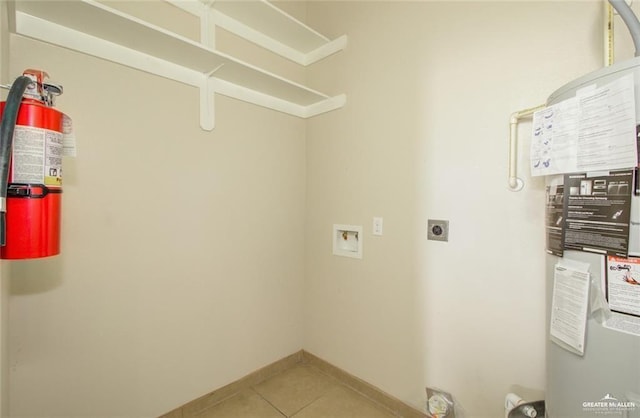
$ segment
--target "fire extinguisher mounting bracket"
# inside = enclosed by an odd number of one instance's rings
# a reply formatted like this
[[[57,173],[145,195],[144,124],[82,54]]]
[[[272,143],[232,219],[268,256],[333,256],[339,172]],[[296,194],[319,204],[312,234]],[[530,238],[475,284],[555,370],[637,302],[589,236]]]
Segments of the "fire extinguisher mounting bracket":
[[[49,83],[43,83],[43,89],[48,93],[54,95],[61,95],[63,91],[63,89],[62,85],[53,84]]]
[[[13,183],[8,186],[7,196],[11,198],[43,198],[50,193],[62,193],[62,189],[50,188],[43,184],[27,184]]]

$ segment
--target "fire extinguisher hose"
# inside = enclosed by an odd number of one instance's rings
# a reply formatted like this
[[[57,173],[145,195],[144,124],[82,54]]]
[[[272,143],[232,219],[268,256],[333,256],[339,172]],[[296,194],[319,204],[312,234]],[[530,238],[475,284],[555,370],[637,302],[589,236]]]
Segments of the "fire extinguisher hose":
[[[24,76],[20,76],[13,83],[8,94],[4,110],[0,124],[0,246],[6,245],[6,202],[8,182],[13,136],[19,108],[21,104],[23,95],[27,88],[33,81],[28,77]]]

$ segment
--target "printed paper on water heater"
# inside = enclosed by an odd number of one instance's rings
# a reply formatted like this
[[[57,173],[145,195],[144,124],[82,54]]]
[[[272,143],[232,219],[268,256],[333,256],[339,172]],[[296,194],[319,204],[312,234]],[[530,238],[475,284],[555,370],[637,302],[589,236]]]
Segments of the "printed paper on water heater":
[[[532,176],[550,175],[583,171],[597,171],[621,169],[635,167],[638,163],[637,158],[634,83],[631,73],[601,87],[593,85],[579,90],[575,97],[565,100],[534,113],[530,160]]]

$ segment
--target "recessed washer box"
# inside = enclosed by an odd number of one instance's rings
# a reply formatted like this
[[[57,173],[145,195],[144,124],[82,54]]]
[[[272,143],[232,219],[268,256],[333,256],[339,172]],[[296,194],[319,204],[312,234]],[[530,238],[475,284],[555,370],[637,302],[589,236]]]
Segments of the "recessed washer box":
[[[335,255],[348,257],[362,259],[363,237],[362,230],[362,226],[337,224],[333,224],[333,254]]]

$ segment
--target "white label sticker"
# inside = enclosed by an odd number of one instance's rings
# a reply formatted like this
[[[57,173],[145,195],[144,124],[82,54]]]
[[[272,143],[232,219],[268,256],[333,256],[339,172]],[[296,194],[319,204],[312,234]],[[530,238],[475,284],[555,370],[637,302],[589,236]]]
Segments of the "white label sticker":
[[[75,135],[73,130],[73,126],[72,119],[68,116],[63,114],[63,156],[76,157],[77,155],[76,140]]]
[[[12,162],[12,175],[9,181],[13,183],[28,183],[43,184],[51,186],[60,186],[62,182],[62,133],[46,129],[23,126],[16,126],[14,132]]]

